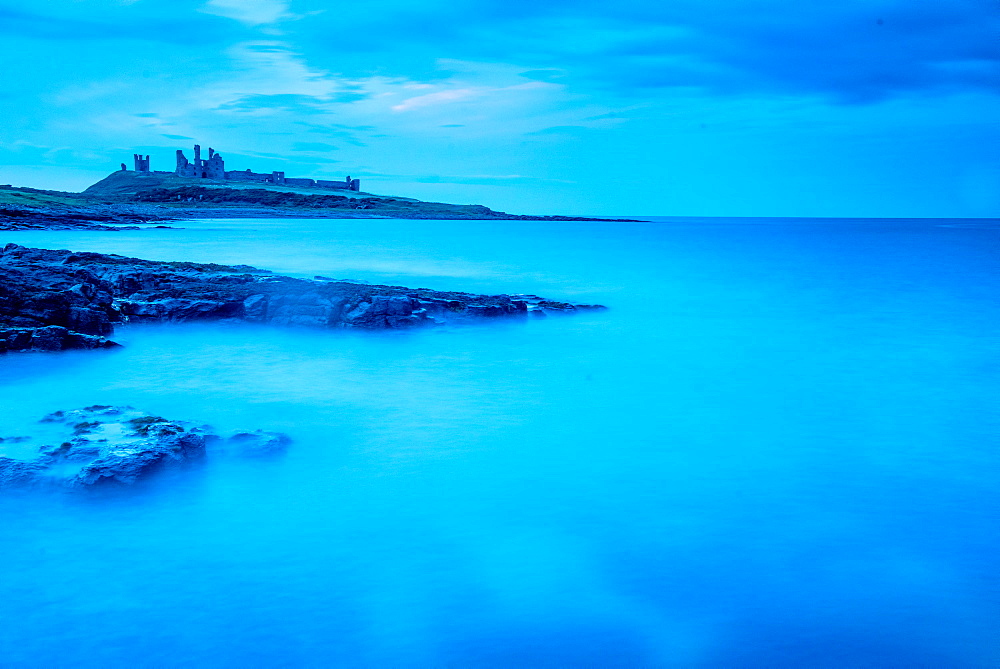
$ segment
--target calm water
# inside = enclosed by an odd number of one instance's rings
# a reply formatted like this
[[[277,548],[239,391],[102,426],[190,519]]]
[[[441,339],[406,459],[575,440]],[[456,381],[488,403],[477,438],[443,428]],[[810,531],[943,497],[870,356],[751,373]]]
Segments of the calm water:
[[[186,224],[189,229],[110,233],[0,233],[0,243],[111,252],[156,259],[249,263],[286,273],[481,292],[530,292],[611,306],[605,313],[397,333],[289,330],[228,326],[124,327],[122,351],[0,357],[0,436],[16,434],[46,412],[95,404],[126,403],[167,417],[208,422],[223,430],[258,428],[288,432],[296,441],[286,459],[264,462],[221,460],[124,496],[87,500],[38,495],[0,497],[0,666],[331,666],[993,667],[1000,664],[998,381],[1000,374],[1000,224],[983,221],[661,221],[638,224],[491,222],[242,220]]]

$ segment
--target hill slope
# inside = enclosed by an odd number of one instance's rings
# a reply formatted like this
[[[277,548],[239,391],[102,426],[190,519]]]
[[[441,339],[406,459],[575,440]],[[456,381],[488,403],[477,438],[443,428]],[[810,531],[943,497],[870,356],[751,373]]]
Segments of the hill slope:
[[[79,194],[6,186],[0,187],[0,229],[121,229],[117,226],[148,222],[196,218],[373,218],[501,220],[622,220],[556,216],[513,215],[492,210],[482,205],[456,205],[342,190],[282,186],[178,177],[168,172],[139,173],[128,171],[116,171]]]
[[[265,189],[270,191],[313,195],[334,194],[343,195],[350,198],[371,197],[371,194],[356,191],[286,186],[269,184],[179,177],[171,172],[156,172],[142,173],[131,171],[116,171],[84,190],[82,195],[96,198],[125,197],[156,188],[172,188],[195,185],[206,188],[217,188],[235,190]]]

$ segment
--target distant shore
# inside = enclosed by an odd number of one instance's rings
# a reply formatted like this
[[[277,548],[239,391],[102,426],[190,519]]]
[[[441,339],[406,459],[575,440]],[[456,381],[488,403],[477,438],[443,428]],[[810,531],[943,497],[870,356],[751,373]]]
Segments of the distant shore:
[[[422,201],[409,198],[379,196],[365,193],[333,194],[326,190],[240,184],[122,171],[114,173],[80,193],[36,189],[8,185],[0,186],[0,230],[95,230],[104,231],[137,230],[150,224],[171,227],[168,223],[199,218],[324,218],[349,219],[390,218],[399,219],[587,221],[631,222],[635,220],[566,216],[543,216],[510,214],[493,210],[481,205],[459,205]]]

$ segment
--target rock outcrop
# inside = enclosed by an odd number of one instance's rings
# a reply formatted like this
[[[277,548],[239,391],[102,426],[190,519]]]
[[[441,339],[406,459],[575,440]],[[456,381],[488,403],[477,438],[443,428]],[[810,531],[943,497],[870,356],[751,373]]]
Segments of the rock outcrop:
[[[56,350],[115,346],[105,338],[112,333],[115,324],[127,322],[179,322],[203,320],[233,320],[284,326],[370,328],[401,328],[465,319],[490,318],[603,307],[548,301],[533,295],[481,295],[318,279],[308,280],[275,275],[252,267],[178,262],[158,262],[105,254],[35,249],[9,244],[0,251],[0,352],[20,350]]]
[[[213,453],[223,453],[246,457],[271,456],[284,453],[291,441],[283,434],[259,431],[238,433],[227,439],[221,438],[208,427],[156,417],[133,408],[97,405],[73,411],[59,411],[42,418],[39,427],[40,437],[0,438],[0,450],[9,442],[23,452],[35,442],[41,441],[33,456],[20,458],[0,456],[0,488],[47,487],[82,488],[111,485],[118,486],[131,485],[166,467],[196,462]]]

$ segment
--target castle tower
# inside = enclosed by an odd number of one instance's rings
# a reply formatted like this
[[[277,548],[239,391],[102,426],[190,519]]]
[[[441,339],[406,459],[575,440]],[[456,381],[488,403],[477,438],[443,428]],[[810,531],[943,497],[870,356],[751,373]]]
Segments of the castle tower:
[[[147,173],[150,171],[149,167],[150,159],[148,155],[144,157],[140,154],[133,154],[135,167],[135,171],[140,173],[144,172]]]
[[[185,170],[189,163],[187,159],[182,150],[176,150],[176,161],[175,174],[178,176],[186,176]]]
[[[207,178],[218,180],[225,180],[225,175],[224,163],[221,154],[217,153],[211,148],[209,148],[209,159],[204,162],[204,171],[203,175]]]

